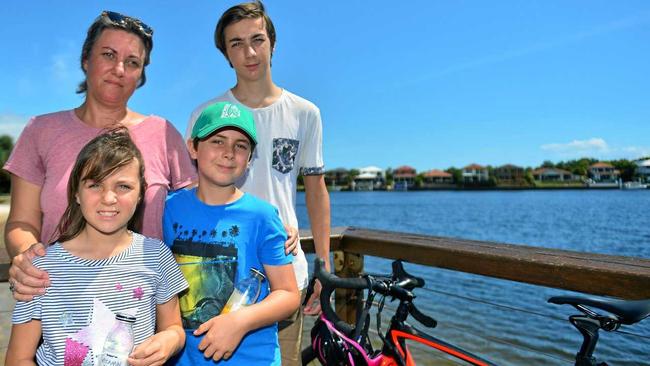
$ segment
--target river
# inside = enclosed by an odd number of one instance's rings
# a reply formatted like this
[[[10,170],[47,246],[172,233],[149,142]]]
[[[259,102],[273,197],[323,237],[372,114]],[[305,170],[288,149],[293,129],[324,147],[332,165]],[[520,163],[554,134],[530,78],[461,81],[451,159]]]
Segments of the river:
[[[523,191],[429,191],[407,192],[331,192],[332,226],[349,226],[553,248],[569,250],[650,258],[650,190],[527,190]],[[438,320],[438,326],[428,332],[474,352],[499,365],[571,365],[582,338],[565,318],[575,312],[572,307],[552,305],[546,302],[547,297],[569,293],[559,290],[406,263],[407,270],[426,279],[426,288],[418,291],[417,307]],[[650,319],[636,325],[622,327],[623,332],[602,332],[595,356],[614,365],[650,365]],[[366,257],[367,272],[386,272],[390,270],[390,262],[380,258]],[[309,226],[303,192],[298,194],[297,209],[301,228]]]

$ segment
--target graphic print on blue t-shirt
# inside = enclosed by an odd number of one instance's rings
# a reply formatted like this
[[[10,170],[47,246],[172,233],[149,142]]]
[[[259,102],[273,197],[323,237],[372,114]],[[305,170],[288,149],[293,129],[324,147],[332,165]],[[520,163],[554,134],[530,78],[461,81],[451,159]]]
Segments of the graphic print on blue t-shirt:
[[[179,300],[184,329],[196,329],[203,323],[220,314],[233,289],[237,271],[237,260],[238,256],[237,241],[240,231],[238,225],[232,225],[226,230],[198,230],[194,228],[187,228],[175,221],[172,226],[174,231],[174,240],[171,248],[182,272],[190,285],[188,291],[182,293]]]

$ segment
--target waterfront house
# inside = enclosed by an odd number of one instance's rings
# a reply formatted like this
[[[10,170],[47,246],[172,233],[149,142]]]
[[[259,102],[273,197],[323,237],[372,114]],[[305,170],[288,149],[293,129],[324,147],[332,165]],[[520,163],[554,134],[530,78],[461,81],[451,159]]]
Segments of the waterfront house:
[[[423,176],[422,188],[440,188],[449,187],[453,186],[453,178],[452,174],[439,170],[433,169],[423,173],[422,178]]]
[[[495,168],[494,173],[500,185],[526,185],[525,176],[525,171],[523,167],[516,166],[511,164],[508,164]]]
[[[402,187],[408,189],[413,188],[415,184],[416,170],[409,166],[400,166],[393,171],[393,175],[394,185],[397,187]]]
[[[570,172],[562,169],[556,168],[540,168],[532,171],[533,178],[535,181],[544,182],[564,182],[575,181],[577,177]]]
[[[359,168],[359,174],[354,179],[354,190],[361,191],[370,191],[383,188],[385,184],[385,173],[382,169],[375,166],[368,166],[370,167]]]
[[[488,169],[487,168],[477,164],[470,164],[462,169],[462,178],[464,183],[480,183],[487,182],[489,177]]]
[[[608,163],[602,162],[597,163],[593,164],[589,167],[589,173],[590,177],[594,182],[599,183],[617,183],[619,180],[620,172],[614,168],[614,166]]]
[[[325,172],[325,177],[324,177],[326,184],[330,190],[339,190],[344,187],[347,187],[349,182],[348,183],[349,171],[344,168],[336,168],[338,169],[330,170]]]
[[[640,178],[642,182],[646,183],[650,183],[650,159],[645,159],[647,160],[641,160],[636,162],[637,167],[636,168],[635,174]]]

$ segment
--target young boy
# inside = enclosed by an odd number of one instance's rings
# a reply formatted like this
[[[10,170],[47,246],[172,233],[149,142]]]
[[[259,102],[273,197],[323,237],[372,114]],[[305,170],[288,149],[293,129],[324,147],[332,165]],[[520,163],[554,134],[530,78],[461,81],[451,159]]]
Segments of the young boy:
[[[219,102],[206,107],[199,116],[193,128],[188,146],[191,157],[197,161],[199,183],[195,189],[178,191],[167,199],[163,219],[164,242],[170,246],[190,285],[188,291],[180,296],[183,324],[186,331],[186,346],[177,359],[177,365],[214,365],[213,361],[222,360],[229,365],[281,365],[276,323],[293,313],[299,307],[299,296],[290,256],[285,255],[284,246],[286,236],[276,208],[261,200],[239,190],[234,183],[245,173],[258,140],[252,113],[241,106],[228,102]],[[259,298],[255,304],[223,315],[219,315],[231,293],[235,282],[249,276],[251,267],[262,271],[268,279],[270,294],[264,282]]]
[[[323,258],[329,270],[330,207],[328,194],[323,177],[324,167],[322,152],[322,125],[319,109],[312,103],[274,84],[271,74],[271,60],[275,45],[276,35],[274,26],[260,1],[235,5],[225,11],[218,22],[214,35],[215,43],[236,73],[237,84],[222,95],[199,106],[191,115],[186,138],[190,135],[194,122],[205,107],[217,101],[226,101],[243,104],[251,110],[255,118],[259,141],[248,172],[236,185],[244,191],[269,202],[278,208],[283,224],[297,229],[298,222],[295,210],[298,174],[301,170],[304,177],[305,198],[317,256]],[[302,330],[302,315],[299,311],[280,323],[280,342],[283,366],[300,365],[299,355]],[[305,289],[308,277],[307,264],[303,251],[298,247],[294,263],[299,289]],[[318,314],[320,310],[317,300],[321,289],[317,286],[305,309],[306,314]]]

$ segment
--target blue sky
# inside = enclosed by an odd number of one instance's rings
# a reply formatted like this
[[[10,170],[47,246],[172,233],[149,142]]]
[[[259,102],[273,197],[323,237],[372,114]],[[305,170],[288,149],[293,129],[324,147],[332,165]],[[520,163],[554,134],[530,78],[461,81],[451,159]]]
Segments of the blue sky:
[[[419,171],[460,167],[473,163],[496,166],[507,163],[535,167],[545,160],[558,161],[588,156],[600,159],[632,159],[650,155],[650,1],[535,1],[512,1],[412,0],[407,7],[396,1],[269,1],[265,3],[279,34],[273,61],[273,77],[277,84],[316,103],[321,109],[324,128],[324,152],[326,168],[376,166],[384,168],[410,164]],[[0,75],[0,133],[17,137],[30,116],[79,106],[83,99],[73,92],[82,77],[78,59],[87,28],[102,10],[109,9],[141,18],[155,29],[152,62],[147,69],[148,83],[133,95],[129,107],[142,113],[163,115],[183,132],[192,108],[235,84],[234,74],[211,39],[217,19],[234,1],[27,1],[8,0],[2,3]]]

